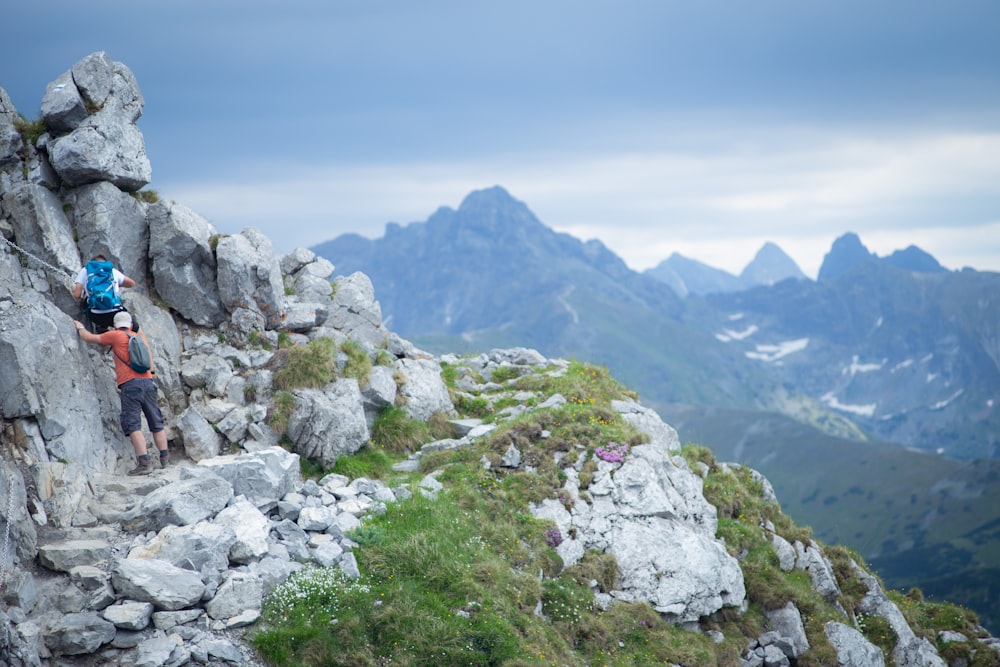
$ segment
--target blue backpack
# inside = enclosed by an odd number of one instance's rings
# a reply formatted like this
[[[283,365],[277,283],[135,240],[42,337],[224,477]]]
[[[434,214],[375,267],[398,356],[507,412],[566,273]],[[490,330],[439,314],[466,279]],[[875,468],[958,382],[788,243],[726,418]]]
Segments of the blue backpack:
[[[109,261],[91,260],[86,263],[87,277],[86,291],[87,295],[87,309],[91,311],[110,311],[120,306],[121,300],[114,275],[113,264]]]

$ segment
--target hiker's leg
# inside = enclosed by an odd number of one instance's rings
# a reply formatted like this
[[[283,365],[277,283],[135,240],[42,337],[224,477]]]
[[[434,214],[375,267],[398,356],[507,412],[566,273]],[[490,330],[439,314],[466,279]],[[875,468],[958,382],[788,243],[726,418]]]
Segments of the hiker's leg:
[[[165,430],[163,430],[152,433],[153,441],[158,451],[162,454],[163,452],[168,451],[168,443]]]
[[[131,380],[122,384],[119,389],[121,402],[120,425],[123,432],[129,437],[137,456],[146,455],[147,449],[145,438],[141,430],[141,419],[143,388],[140,380]]]
[[[162,414],[157,401],[157,391],[155,383],[152,379],[143,378],[131,381],[141,386],[141,393],[138,398],[142,412],[145,416],[148,427],[153,436],[159,450],[166,448],[166,438]],[[158,433],[163,444],[162,448],[157,440]]]
[[[129,437],[135,452],[137,458],[143,456],[147,455],[147,444],[144,436],[141,430],[135,430],[129,434]]]
[[[147,424],[152,434],[153,441],[160,455],[161,464],[166,464],[169,460],[168,442],[166,436],[162,414],[157,401],[157,389],[154,381],[149,378],[133,381],[142,385],[142,393],[140,401],[142,411],[145,416]]]

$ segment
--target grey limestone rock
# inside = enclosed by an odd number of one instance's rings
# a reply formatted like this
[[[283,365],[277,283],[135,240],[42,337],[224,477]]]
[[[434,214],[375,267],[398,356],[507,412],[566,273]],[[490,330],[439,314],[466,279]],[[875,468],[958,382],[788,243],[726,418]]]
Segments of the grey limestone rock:
[[[116,268],[135,280],[138,285],[145,287],[149,257],[150,235],[146,217],[145,205],[109,182],[99,181],[75,189],[67,199],[71,206],[71,216],[81,254],[81,261],[85,262],[97,254],[102,254],[115,264]]]
[[[765,612],[771,626],[783,641],[782,649],[789,658],[798,658],[808,651],[810,647],[799,610],[790,602],[782,608]]]
[[[104,52],[97,52],[81,60],[67,73],[48,86],[42,102],[42,116],[48,127],[58,133],[47,145],[49,160],[61,179],[70,187],[106,181],[128,191],[135,191],[148,184],[151,178],[151,169],[142,135],[134,123],[141,115],[144,102],[133,74],[124,64],[111,61]]]
[[[152,272],[159,295],[185,318],[198,325],[212,327],[224,322],[225,314],[216,278],[217,264],[210,242],[217,233],[214,227],[203,218],[184,206],[160,202],[149,207],[147,216],[150,233],[149,251]]]
[[[885,659],[880,649],[865,638],[863,634],[854,628],[844,624],[830,621],[824,624],[824,628],[826,636],[835,649],[837,654],[838,667],[884,667]]]
[[[841,593],[832,566],[815,544],[805,545],[797,540],[794,546],[797,553],[796,568],[808,571],[811,577],[814,589],[822,596],[830,602],[835,602]]]
[[[90,565],[108,558],[111,554],[111,545],[102,540],[88,539],[90,540],[70,540],[44,545],[39,549],[39,562],[49,569],[68,573],[73,568],[80,565]]]
[[[329,315],[326,324],[342,332],[349,337],[357,341],[370,350],[379,349],[386,341],[388,333],[383,327],[380,305],[375,299],[374,289],[368,276],[357,271],[349,276],[338,276],[334,281],[334,293],[330,305]]]
[[[237,501],[220,511],[215,517],[214,522],[222,526],[228,527],[235,533],[235,540],[229,551],[229,559],[234,563],[245,564],[259,559],[268,553],[267,537],[270,531],[270,525],[266,516],[258,509],[256,505],[244,499]]]
[[[215,474],[229,482],[236,496],[244,496],[248,501],[261,510],[267,511],[276,506],[276,500],[299,487],[301,483],[299,456],[280,447],[275,446],[266,448],[247,454],[219,456],[201,461],[199,466]]]
[[[399,392],[404,401],[404,409],[412,419],[427,421],[434,413],[441,413],[450,416],[455,412],[446,386],[441,376],[441,366],[436,360],[427,358],[413,359],[404,358],[396,361],[396,368],[402,373],[404,380]]]
[[[263,583],[259,576],[250,572],[231,571],[221,584],[215,595],[205,606],[206,611],[211,618],[218,619],[228,619],[243,613],[248,610],[260,610],[262,606],[263,592]]]
[[[239,234],[220,238],[216,249],[218,286],[221,301],[228,311],[235,314],[238,309],[243,309],[260,317],[267,328],[279,328],[281,321],[281,308],[284,298],[284,288],[278,259],[274,256],[270,240],[256,229],[246,228]]]
[[[295,451],[303,456],[321,461],[327,467],[332,466],[339,456],[356,452],[366,445],[370,436],[361,393],[357,381],[352,378],[338,380],[322,390],[298,390],[293,393],[297,402],[287,426],[287,434],[292,441]]]
[[[154,608],[151,603],[147,602],[124,601],[124,602],[106,607],[101,614],[104,619],[114,624],[116,628],[135,631],[142,630],[149,625]]]
[[[158,530],[168,525],[190,525],[212,516],[228,504],[233,495],[232,485],[222,478],[207,472],[204,474],[177,481],[157,489],[146,496],[141,502],[137,516],[129,523],[135,529]]]
[[[218,433],[194,406],[190,406],[179,417],[179,428],[182,438],[185,452],[187,456],[196,462],[201,460],[218,456],[222,440]]]
[[[204,574],[218,574],[230,567],[229,552],[236,540],[235,532],[231,527],[206,520],[187,526],[166,526],[145,544],[133,547],[128,554],[129,558],[138,559],[156,559],[164,561],[181,568]]]
[[[30,183],[22,183],[10,189],[4,188],[2,195],[2,206],[12,224],[17,244],[27,251],[65,272],[62,276],[66,287],[70,288],[77,269],[82,265],[80,251],[75,243],[73,229],[63,209],[63,204],[54,192],[41,185]]]
[[[191,606],[200,600],[205,590],[205,585],[199,573],[177,567],[160,559],[120,558],[114,562],[111,572],[112,585],[119,594],[134,600],[152,603],[157,609],[175,611]]]
[[[875,578],[855,564],[855,573],[867,586],[868,592],[858,605],[860,613],[878,616],[888,622],[897,636],[897,642],[892,653],[895,664],[901,667],[945,667],[946,663],[941,658],[932,644],[926,639],[916,635],[897,606],[891,600]]]
[[[77,655],[93,653],[100,647],[113,639],[116,631],[114,624],[105,620],[95,612],[68,613],[55,621],[48,629],[44,636],[46,646],[54,653],[58,655]]]
[[[797,559],[797,554],[795,549],[787,540],[776,534],[772,534],[771,538],[772,544],[779,560],[779,565],[782,570],[787,572],[792,570],[795,566]]]
[[[68,132],[76,128],[89,114],[84,100],[73,80],[72,71],[67,71],[48,84],[41,105],[41,116],[45,123],[47,128],[56,132]]]

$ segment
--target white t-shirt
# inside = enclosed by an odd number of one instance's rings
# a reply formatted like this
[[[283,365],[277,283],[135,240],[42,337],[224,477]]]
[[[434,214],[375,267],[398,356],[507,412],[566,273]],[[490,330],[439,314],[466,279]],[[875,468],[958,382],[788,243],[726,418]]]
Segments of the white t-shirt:
[[[83,287],[82,294],[84,298],[88,295],[87,288],[88,275],[86,267],[83,267],[78,274],[75,281],[76,284],[79,284]],[[117,269],[113,268],[114,285],[116,294],[120,294],[120,287],[126,276]],[[105,310],[101,310],[95,309],[90,312],[99,313],[103,313],[114,312],[119,309]]]

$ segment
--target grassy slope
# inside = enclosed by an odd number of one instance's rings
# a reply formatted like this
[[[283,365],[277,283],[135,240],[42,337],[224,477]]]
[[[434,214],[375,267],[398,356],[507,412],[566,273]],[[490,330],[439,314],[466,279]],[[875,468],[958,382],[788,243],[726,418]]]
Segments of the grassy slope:
[[[794,603],[802,614],[811,649],[797,660],[800,667],[837,664],[833,649],[825,639],[823,623],[830,620],[850,621],[814,591],[808,575],[799,569],[783,573],[763,525],[771,523],[786,540],[809,539],[809,529],[800,527],[774,503],[768,502],[748,469],[728,470],[703,446],[684,450],[690,466],[705,466],[704,496],[719,509],[718,534],[744,571],[749,607],[744,614],[728,609],[700,622],[702,631],[713,630],[725,638],[717,643],[705,634],[669,625],[647,605],[614,602],[605,611],[594,605],[596,593],[612,590],[618,572],[613,557],[592,550],[578,564],[565,570],[552,544],[560,537],[551,524],[532,518],[528,504],[561,495],[561,468],[584,456],[579,482],[585,496],[600,447],[646,440],[608,408],[610,399],[631,395],[601,368],[573,363],[564,376],[492,377],[508,390],[477,398],[500,405],[515,400],[509,395],[530,390],[541,399],[558,392],[568,400],[561,408],[534,411],[501,423],[496,432],[464,449],[424,454],[418,474],[393,472],[391,465],[431,436],[432,423],[416,429],[397,423],[400,410],[389,410],[378,418],[371,448],[338,460],[335,472],[383,479],[392,486],[405,485],[415,493],[412,499],[390,504],[384,513],[366,517],[365,525],[351,534],[362,577],[347,581],[336,568],[317,568],[293,576],[270,596],[253,643],[270,664],[292,667],[393,665],[618,666],[671,664],[736,667],[748,641],[769,629],[764,611]],[[894,596],[917,632],[934,638],[934,629],[954,629],[978,638],[974,615],[958,608]],[[840,606],[853,611],[865,591],[851,565],[852,554],[843,547],[826,547],[841,588]],[[884,622],[872,617],[857,625],[888,655],[894,641]],[[445,488],[435,499],[426,498],[414,487],[417,481],[433,471]],[[522,452],[525,465],[519,470],[498,465],[512,443]],[[446,365],[444,376],[452,389],[462,370]],[[975,667],[998,667],[999,661],[972,662]]]

